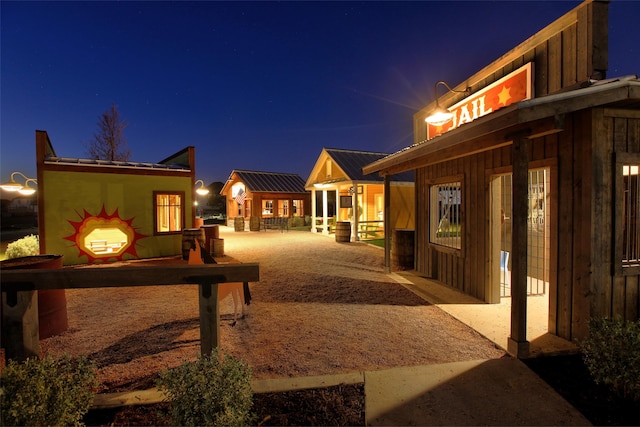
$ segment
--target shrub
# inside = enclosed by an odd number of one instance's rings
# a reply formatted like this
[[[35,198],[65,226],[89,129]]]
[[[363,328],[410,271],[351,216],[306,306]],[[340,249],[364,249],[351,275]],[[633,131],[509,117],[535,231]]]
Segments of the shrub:
[[[1,416],[2,425],[61,426],[72,425],[81,427],[83,416],[89,409],[93,401],[95,390],[98,385],[93,366],[85,357],[73,359],[68,355],[55,359],[48,356],[43,359],[31,358],[21,362],[11,360],[3,370],[1,377],[2,383],[0,388]]]
[[[251,412],[253,401],[253,395],[250,382],[252,371],[246,364],[225,352],[214,349],[210,356],[201,356],[196,362],[187,362],[176,368],[162,371],[157,382],[158,387],[165,392],[171,404],[171,420],[174,425],[189,426],[207,425],[212,426],[239,426],[248,425],[253,422],[254,416]]]
[[[8,244],[6,251],[6,258],[10,259],[28,256],[37,255],[39,254],[39,239],[37,235],[29,235],[13,242]]]
[[[613,392],[625,398],[640,400],[640,320],[633,322],[601,318],[597,319],[593,318],[590,321],[590,336],[580,345],[584,361],[592,377],[596,383],[610,386]]]

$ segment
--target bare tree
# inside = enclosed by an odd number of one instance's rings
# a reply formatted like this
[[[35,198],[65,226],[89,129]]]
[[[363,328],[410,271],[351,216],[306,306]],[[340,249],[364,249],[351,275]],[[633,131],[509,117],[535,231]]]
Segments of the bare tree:
[[[88,148],[88,154],[91,159],[128,161],[131,154],[127,146],[127,142],[124,136],[124,130],[128,123],[122,120],[115,104],[112,104],[110,109],[104,112],[99,117],[98,124],[98,130],[94,133],[93,138],[89,143]]]

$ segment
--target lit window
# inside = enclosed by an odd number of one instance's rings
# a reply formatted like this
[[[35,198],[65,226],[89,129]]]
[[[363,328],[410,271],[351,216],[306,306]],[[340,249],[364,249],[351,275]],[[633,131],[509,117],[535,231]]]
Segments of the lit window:
[[[303,204],[303,200],[293,200],[293,216],[303,216],[304,214]]]
[[[273,215],[273,200],[263,200],[262,203],[262,207],[263,215]]]
[[[181,232],[184,225],[184,192],[154,192],[155,233],[168,233]]]
[[[283,200],[279,201],[279,216],[286,217],[290,216],[289,215],[289,205],[288,200]]]
[[[451,182],[442,184],[432,185],[430,188],[430,242],[436,244],[457,249],[461,249],[462,222],[461,224],[461,182]]]
[[[618,272],[626,274],[640,274],[640,182],[638,172],[640,168],[640,155],[618,155],[616,195],[617,200],[616,207],[616,217],[620,219],[616,223],[616,262]]]
[[[95,228],[88,234],[84,237],[84,246],[86,250],[90,251],[95,255],[101,256],[108,255],[117,255],[127,248],[128,240],[127,234],[118,227],[105,227],[103,228]]]

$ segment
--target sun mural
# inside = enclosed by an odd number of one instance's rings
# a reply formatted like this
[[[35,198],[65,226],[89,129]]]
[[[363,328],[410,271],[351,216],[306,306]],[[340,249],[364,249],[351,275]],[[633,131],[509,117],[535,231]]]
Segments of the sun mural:
[[[93,215],[85,209],[83,215],[75,211],[81,219],[80,221],[66,220],[74,227],[74,233],[64,238],[74,243],[79,248],[79,257],[86,256],[90,264],[98,261],[123,260],[124,255],[128,254],[134,258],[139,258],[135,248],[139,240],[148,236],[137,232],[136,228],[132,226],[135,217],[128,219],[122,219],[119,215],[117,207],[112,214],[107,214],[104,204],[99,214]]]

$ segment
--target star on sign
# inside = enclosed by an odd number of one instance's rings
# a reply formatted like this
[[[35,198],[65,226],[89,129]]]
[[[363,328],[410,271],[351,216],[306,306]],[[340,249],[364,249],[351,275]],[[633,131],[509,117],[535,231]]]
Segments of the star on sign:
[[[498,96],[499,96],[499,100],[498,103],[504,105],[508,104],[507,103],[511,98],[510,92],[510,88],[505,87],[504,85],[501,91]]]

